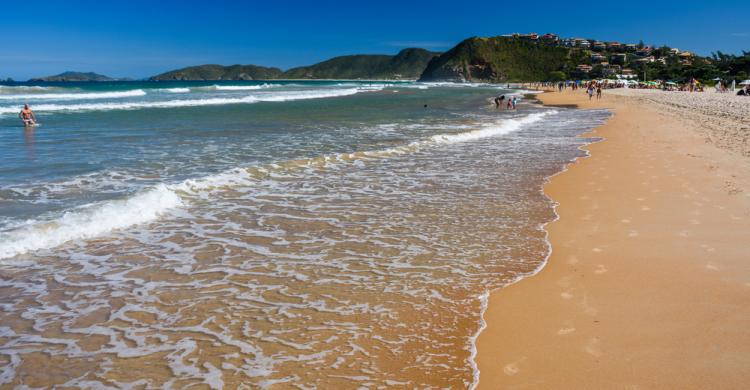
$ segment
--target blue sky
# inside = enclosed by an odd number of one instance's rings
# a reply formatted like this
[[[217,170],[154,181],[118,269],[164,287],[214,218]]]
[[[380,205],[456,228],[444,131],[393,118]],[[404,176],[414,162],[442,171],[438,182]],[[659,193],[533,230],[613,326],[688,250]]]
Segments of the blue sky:
[[[701,2],[666,1],[592,2],[545,1],[379,1],[292,1],[234,2],[218,0],[208,1],[72,1],[31,1],[6,4],[0,18],[0,78],[12,77],[19,80],[71,70],[94,71],[112,76],[142,78],[179,67],[208,63],[230,64],[241,63],[286,68],[314,63],[337,55],[365,53],[394,53],[403,48],[416,46],[434,50],[446,50],[462,39],[472,36],[490,36],[516,32],[556,33],[561,35],[636,43],[640,38],[649,44],[668,45],[705,54],[718,50],[734,54],[750,48],[750,0]]]

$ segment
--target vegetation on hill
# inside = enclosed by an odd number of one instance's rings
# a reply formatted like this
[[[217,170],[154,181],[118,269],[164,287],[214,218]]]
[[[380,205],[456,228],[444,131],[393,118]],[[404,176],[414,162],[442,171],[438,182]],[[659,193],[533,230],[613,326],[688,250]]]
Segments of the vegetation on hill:
[[[474,37],[463,41],[447,52],[431,61],[420,77],[422,81],[442,80],[484,82],[529,81],[542,80],[549,78],[550,71],[566,71],[575,68],[575,58],[569,49],[557,46],[543,45],[509,37],[494,37],[488,38]]]
[[[28,80],[34,82],[93,82],[113,81],[120,80],[92,72],[79,72],[67,71],[57,75],[35,78]]]
[[[421,49],[410,48],[400,51],[396,56],[386,55],[353,55],[337,57],[309,66],[293,68],[283,73],[280,77],[288,79],[414,79],[418,78],[430,60],[440,54]]]
[[[280,69],[272,67],[264,67],[252,65],[236,65],[226,66],[211,64],[188,67],[164,73],[151,77],[150,80],[158,81],[171,80],[256,80],[276,79],[282,72]]]
[[[684,82],[692,77],[705,82],[718,78],[725,80],[742,80],[750,78],[750,52],[744,52],[740,55],[730,55],[719,52],[708,58],[677,50],[666,46],[655,48],[645,45],[642,41],[637,44],[623,44],[581,39],[560,40],[550,34],[552,38],[538,37],[535,34],[467,39],[431,62],[419,79],[425,81],[443,80],[450,81],[501,82],[514,81],[555,81],[559,80],[609,78],[622,75],[651,80],[657,79]]]
[[[718,52],[709,57],[694,57],[690,64],[682,64],[672,55],[665,56],[665,63],[657,62],[642,64],[634,67],[643,80],[644,74],[647,79],[671,80],[677,82],[685,82],[691,77],[707,83],[717,78],[727,81],[731,80],[742,81],[750,78],[750,52],[743,51],[742,55],[731,55]],[[659,56],[658,51],[665,51],[661,47],[654,56]]]

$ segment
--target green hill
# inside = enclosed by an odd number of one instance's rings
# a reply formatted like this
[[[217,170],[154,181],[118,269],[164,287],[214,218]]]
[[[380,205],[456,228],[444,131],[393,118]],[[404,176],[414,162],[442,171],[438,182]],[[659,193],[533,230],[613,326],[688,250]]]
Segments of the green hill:
[[[92,82],[115,81],[120,79],[113,78],[92,72],[79,72],[67,71],[58,75],[35,78],[28,80],[32,82]]]
[[[169,80],[255,80],[276,79],[282,72],[280,69],[272,67],[264,67],[252,65],[236,65],[226,66],[211,64],[206,65],[192,66],[164,73],[151,77],[150,80],[160,81]]]
[[[396,56],[386,55],[352,55],[336,57],[310,66],[293,68],[283,73],[279,78],[292,79],[414,79],[418,78],[430,60],[440,54],[421,49],[413,48],[401,50]]]
[[[571,49],[557,46],[538,44],[508,37],[496,37],[486,38],[474,37],[463,41],[453,48],[430,62],[420,77],[420,81],[463,81],[486,82],[525,81],[546,80],[551,72],[575,67],[575,62],[571,58]]]

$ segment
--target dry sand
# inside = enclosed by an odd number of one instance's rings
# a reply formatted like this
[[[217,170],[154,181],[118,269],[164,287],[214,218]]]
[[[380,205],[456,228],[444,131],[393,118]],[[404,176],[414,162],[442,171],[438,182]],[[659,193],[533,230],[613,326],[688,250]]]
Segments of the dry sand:
[[[589,102],[582,92],[546,93],[539,96],[547,104],[577,104],[581,107],[611,108],[615,116],[592,134],[606,139],[587,147],[592,156],[579,160],[545,186],[545,192],[558,203],[559,220],[546,226],[553,250],[547,266],[538,274],[492,294],[485,316],[487,327],[478,338],[479,389],[530,388],[571,389],[589,388],[678,389],[709,388],[738,389],[750,387],[750,159],[706,141],[704,124],[675,104],[667,111],[662,104],[606,91],[601,102]]]

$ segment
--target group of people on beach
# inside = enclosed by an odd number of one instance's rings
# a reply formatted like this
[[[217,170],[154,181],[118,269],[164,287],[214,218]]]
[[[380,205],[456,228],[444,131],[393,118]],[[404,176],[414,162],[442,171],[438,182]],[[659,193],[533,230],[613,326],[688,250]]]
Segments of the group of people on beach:
[[[594,94],[594,91],[596,91],[596,100],[600,100],[602,96],[602,86],[600,83],[594,82],[593,81],[589,83],[587,87],[586,92],[589,98],[591,101]]]
[[[507,97],[507,105],[506,109],[511,109],[515,110],[517,105],[517,96]],[[501,96],[495,98],[494,101],[495,104],[497,109],[501,109],[503,105],[504,101],[506,101],[506,97],[505,95],[501,95]]]

